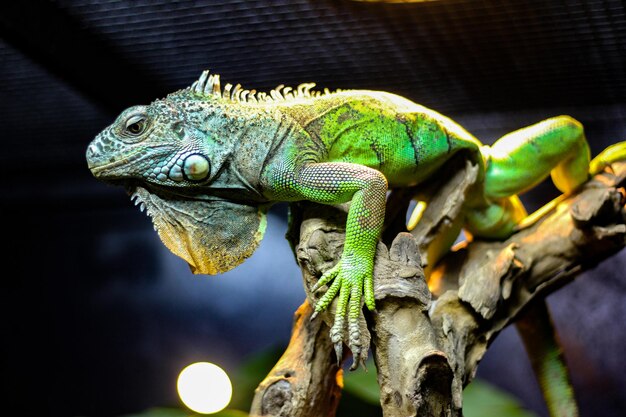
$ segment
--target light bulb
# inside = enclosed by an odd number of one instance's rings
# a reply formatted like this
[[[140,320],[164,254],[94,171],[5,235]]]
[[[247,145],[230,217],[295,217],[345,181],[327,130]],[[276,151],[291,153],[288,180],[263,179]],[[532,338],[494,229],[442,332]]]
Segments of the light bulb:
[[[232,394],[232,386],[229,377],[221,368],[214,364],[206,362],[198,362],[190,365],[183,369],[178,377],[177,386],[179,396],[184,404],[190,409],[198,413],[207,414],[215,413],[223,409],[229,404]]]

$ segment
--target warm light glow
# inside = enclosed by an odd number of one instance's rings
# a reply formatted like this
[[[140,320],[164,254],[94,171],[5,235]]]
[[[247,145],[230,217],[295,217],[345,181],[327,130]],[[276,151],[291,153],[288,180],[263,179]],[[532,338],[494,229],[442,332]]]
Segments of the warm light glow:
[[[432,294],[440,295],[442,291],[441,290],[443,286],[443,270],[445,269],[440,267],[432,271],[432,272],[428,278],[427,283],[429,289]]]
[[[206,362],[199,362],[190,365],[183,369],[178,378],[177,387],[179,396],[184,404],[190,409],[198,413],[207,414],[215,413],[223,409],[229,404],[232,394],[232,386],[228,376],[219,366]]]
[[[340,368],[337,372],[336,375],[336,383],[339,388],[342,389],[344,388],[344,376],[343,369]]]

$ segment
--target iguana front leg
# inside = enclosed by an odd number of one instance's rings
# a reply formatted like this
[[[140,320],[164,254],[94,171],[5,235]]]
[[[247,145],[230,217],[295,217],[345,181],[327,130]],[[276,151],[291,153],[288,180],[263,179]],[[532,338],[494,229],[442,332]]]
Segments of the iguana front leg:
[[[373,275],[374,259],[377,243],[381,233],[384,219],[387,181],[383,174],[373,169],[357,164],[337,162],[308,164],[294,171],[282,169],[270,176],[270,182],[275,192],[285,197],[304,199],[323,204],[338,204],[351,201],[346,226],[346,235],[342,256],[336,265],[322,275],[314,289],[330,283],[329,288],[315,306],[316,313],[324,311],[338,294],[338,299],[334,324],[331,330],[331,337],[339,359],[341,358],[342,344],[345,339],[346,319],[347,317],[348,343],[353,355],[355,367],[366,358],[368,346],[363,346],[359,324],[363,295],[367,306],[372,311],[375,307],[373,285]]]

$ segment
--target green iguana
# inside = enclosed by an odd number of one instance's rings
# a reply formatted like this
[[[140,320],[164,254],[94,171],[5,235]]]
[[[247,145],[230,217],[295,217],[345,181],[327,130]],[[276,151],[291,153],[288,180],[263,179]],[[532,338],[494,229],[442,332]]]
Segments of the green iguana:
[[[316,313],[324,310],[339,295],[331,337],[336,346],[346,339],[356,359],[363,356],[358,321],[363,299],[370,310],[375,309],[373,285],[374,255],[383,224],[387,188],[416,186],[441,170],[454,154],[464,150],[480,167],[476,194],[466,203],[464,227],[477,237],[506,238],[527,215],[516,195],[532,187],[550,174],[557,187],[567,194],[589,178],[590,152],[580,123],[567,115],[551,118],[501,137],[493,146],[485,146],[461,126],[441,114],[388,92],[360,90],[329,92],[313,91],[314,84],[303,84],[295,89],[280,86],[266,94],[226,85],[222,90],[218,76],[205,73],[191,85],[149,105],[130,107],[92,141],[87,150],[88,167],[98,179],[126,185],[132,194],[147,210],[162,241],[173,252],[187,261],[194,273],[213,274],[232,269],[253,253],[264,233],[266,208],[274,202],[306,200],[327,204],[351,202],[347,218],[345,242],[340,261],[321,276],[316,287],[329,286],[315,307]]]

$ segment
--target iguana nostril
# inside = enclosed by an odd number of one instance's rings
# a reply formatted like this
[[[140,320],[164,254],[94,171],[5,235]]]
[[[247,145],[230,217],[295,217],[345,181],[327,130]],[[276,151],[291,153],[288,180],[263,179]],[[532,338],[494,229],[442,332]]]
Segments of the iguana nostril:
[[[183,170],[185,175],[188,179],[198,181],[206,178],[209,174],[210,168],[210,164],[207,158],[201,155],[197,154],[193,154],[188,157],[184,160],[183,166]]]

